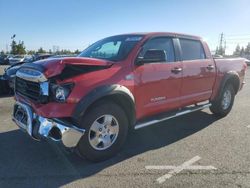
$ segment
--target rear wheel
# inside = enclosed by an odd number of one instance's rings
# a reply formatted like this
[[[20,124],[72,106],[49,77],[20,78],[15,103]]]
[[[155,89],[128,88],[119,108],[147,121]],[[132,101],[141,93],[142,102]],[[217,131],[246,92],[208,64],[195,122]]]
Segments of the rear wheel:
[[[223,89],[222,93],[220,97],[214,101],[212,102],[212,106],[210,108],[211,112],[215,114],[215,115],[219,117],[223,117],[227,115],[231,110],[233,105],[235,96],[235,92],[233,87],[231,83],[227,84],[226,85]]]
[[[127,134],[128,130],[128,121],[125,113],[120,106],[112,102],[102,102],[95,105],[83,118],[81,123],[81,127],[87,130],[80,140],[77,148],[80,154],[81,155],[89,160],[97,162],[105,160],[115,155],[122,147],[126,139]]]

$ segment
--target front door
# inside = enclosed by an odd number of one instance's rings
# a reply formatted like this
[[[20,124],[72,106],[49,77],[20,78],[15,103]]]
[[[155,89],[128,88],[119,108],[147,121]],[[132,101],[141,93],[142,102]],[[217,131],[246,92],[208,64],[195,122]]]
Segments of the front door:
[[[181,68],[182,70],[182,63],[175,60],[174,50],[172,38],[166,37],[158,37],[150,40],[146,42],[141,51],[139,56],[143,57],[143,56],[148,49],[164,50],[166,55],[166,61],[160,62],[147,62],[142,65],[138,66],[135,65],[135,80],[136,88],[135,92],[136,94],[136,98],[137,118],[142,118],[146,116],[150,116],[165,111],[167,111],[178,108],[180,104],[180,94],[182,75]]]

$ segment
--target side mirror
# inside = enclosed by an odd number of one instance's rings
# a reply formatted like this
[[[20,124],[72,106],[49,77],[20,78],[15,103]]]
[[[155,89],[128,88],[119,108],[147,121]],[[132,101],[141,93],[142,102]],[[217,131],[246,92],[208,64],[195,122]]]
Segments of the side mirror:
[[[162,62],[166,62],[167,56],[165,51],[164,50],[150,49],[149,50],[148,49],[144,55],[144,57],[138,57],[136,61],[136,65],[141,66],[139,65],[143,65],[145,63],[149,63]]]

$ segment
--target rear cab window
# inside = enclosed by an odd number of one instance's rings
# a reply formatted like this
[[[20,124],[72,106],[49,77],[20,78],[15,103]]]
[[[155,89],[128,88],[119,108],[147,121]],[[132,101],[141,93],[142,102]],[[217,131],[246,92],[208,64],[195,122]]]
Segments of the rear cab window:
[[[206,57],[203,46],[199,40],[185,39],[180,38],[179,40],[180,42],[182,60],[184,61],[193,60],[199,60],[206,59]]]

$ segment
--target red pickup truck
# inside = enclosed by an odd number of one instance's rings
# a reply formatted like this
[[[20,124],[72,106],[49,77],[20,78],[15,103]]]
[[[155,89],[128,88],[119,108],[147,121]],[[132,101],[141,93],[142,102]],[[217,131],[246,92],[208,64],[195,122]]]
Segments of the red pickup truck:
[[[195,111],[209,108],[216,115],[220,117],[226,116],[230,111],[233,105],[235,96],[242,87],[247,66],[243,59],[213,59],[207,45],[201,38],[189,35],[173,33],[135,33],[109,37],[95,43],[82,52],[78,57],[42,60],[34,63],[26,63],[17,71],[15,85],[15,97],[16,101],[13,111],[13,119],[19,127],[28,133],[33,139],[40,140],[48,138],[62,143],[69,148],[75,148],[77,152],[89,160],[96,161],[104,160],[117,153],[124,143],[129,129],[138,129]]]

